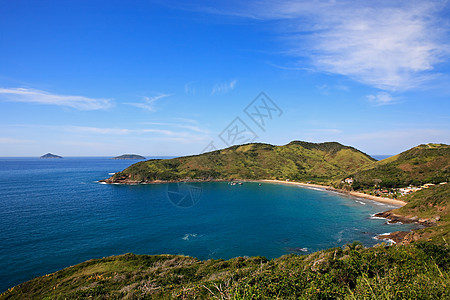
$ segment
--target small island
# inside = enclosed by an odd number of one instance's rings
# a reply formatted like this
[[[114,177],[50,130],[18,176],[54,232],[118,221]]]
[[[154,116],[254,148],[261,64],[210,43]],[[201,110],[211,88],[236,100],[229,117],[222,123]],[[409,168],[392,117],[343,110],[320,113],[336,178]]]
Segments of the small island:
[[[46,154],[41,156],[40,158],[43,159],[62,159],[63,157],[50,153],[48,153]]]
[[[118,159],[125,160],[123,159],[130,160],[142,160],[146,159],[146,158],[140,155],[132,154],[125,154],[118,156],[111,159]]]

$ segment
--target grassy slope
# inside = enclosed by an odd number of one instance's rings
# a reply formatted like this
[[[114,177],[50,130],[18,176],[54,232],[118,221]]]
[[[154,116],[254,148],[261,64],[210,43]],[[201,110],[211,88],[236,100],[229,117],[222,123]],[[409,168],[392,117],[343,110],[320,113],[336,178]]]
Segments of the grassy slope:
[[[114,175],[111,180],[116,182],[124,179],[150,182],[160,180],[164,181],[179,180],[213,180],[252,179],[309,180],[317,182],[328,182],[333,179],[355,171],[359,168],[374,162],[371,157],[351,147],[332,142],[319,144],[295,141],[283,146],[276,146],[258,143],[236,146],[199,155],[163,160],[153,160],[137,163]]]
[[[412,232],[406,238],[407,241],[411,241],[419,239],[430,241],[434,243],[446,244],[450,243],[450,184],[443,185],[438,185],[418,191],[401,199],[408,202],[408,204],[401,208],[394,210],[393,213],[409,217],[413,217],[416,216],[423,219],[430,219],[434,220],[438,217],[439,221],[436,222],[436,226],[426,228]]]
[[[427,244],[418,244],[406,246],[381,246],[366,249],[355,243],[342,248],[334,248],[303,256],[289,255],[272,260],[268,260],[262,257],[236,258],[227,261],[221,260],[200,261],[192,257],[165,255],[151,256],[127,254],[119,256],[93,260],[26,282],[0,295],[0,299],[70,299],[91,297],[101,299],[143,298],[162,299],[276,299],[392,299],[442,299],[450,297],[450,252],[449,248]]]
[[[394,156],[378,162],[371,166],[364,168],[350,176],[354,177],[355,181],[352,187],[357,190],[368,188],[373,188],[376,184],[382,187],[404,187],[410,184],[417,185],[428,183],[437,183],[449,181],[450,177],[450,146],[443,144],[428,144],[418,146]]]

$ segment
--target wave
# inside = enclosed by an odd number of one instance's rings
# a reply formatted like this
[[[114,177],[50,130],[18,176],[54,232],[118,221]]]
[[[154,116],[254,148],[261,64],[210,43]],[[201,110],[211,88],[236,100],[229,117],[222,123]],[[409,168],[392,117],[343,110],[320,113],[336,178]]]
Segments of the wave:
[[[377,235],[377,236],[390,235],[391,233],[392,232],[388,232],[386,233],[382,233]]]
[[[345,231],[346,230],[342,230],[338,232],[336,236],[338,244],[339,243],[343,240],[343,234]]]
[[[298,253],[304,252],[302,253],[307,252],[310,250],[308,248],[304,247],[291,247],[293,248],[289,248],[285,249],[289,252]]]
[[[388,225],[403,225],[403,223],[401,222],[387,222]]]
[[[366,205],[366,203],[361,201],[356,200],[354,201],[360,204],[365,205]]]
[[[387,218],[375,216],[377,214],[372,214],[371,216],[370,214],[370,219],[374,219],[389,220]]]
[[[396,244],[397,243],[393,240],[388,238],[381,238],[381,236],[392,234],[390,232],[389,233],[385,233],[376,235],[373,239],[378,240],[382,240],[387,242],[392,245],[392,244]]]
[[[322,191],[326,190],[322,188],[309,187],[305,187],[312,190]]]
[[[185,240],[190,240],[188,239],[193,238],[197,237],[197,234],[193,233],[195,234],[188,233],[187,235],[186,233],[182,239]]]

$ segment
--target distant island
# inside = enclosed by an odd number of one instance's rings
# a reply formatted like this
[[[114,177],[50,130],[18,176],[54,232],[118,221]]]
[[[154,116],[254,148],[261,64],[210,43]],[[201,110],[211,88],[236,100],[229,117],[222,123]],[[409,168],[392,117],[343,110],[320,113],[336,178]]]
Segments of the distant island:
[[[125,154],[118,156],[111,159],[121,159],[138,160],[142,160],[146,159],[146,158],[140,155],[132,154]]]
[[[51,153],[47,153],[47,154],[41,156],[40,158],[43,159],[60,159],[64,157],[62,157]]]

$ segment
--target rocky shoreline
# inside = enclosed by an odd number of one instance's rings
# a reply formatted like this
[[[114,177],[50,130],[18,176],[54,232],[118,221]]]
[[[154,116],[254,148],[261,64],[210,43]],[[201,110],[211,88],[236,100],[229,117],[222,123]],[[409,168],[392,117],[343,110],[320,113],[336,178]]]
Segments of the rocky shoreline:
[[[374,215],[374,217],[384,218],[387,219],[389,224],[401,223],[406,224],[417,224],[426,227],[436,226],[439,219],[423,219],[416,216],[408,217],[396,214],[389,210],[390,211],[381,212]],[[375,238],[381,240],[386,240],[391,241],[397,244],[407,245],[413,242],[427,237],[423,233],[419,233],[415,230],[410,231],[398,231],[387,234],[380,235]]]
[[[196,179],[174,180],[164,180],[144,181],[146,180],[141,181],[133,180],[127,177],[116,179],[112,179],[112,177],[107,179],[99,180],[99,182],[110,184],[122,184],[127,185],[148,184],[155,184],[174,183],[187,182],[191,183],[198,182],[198,183],[203,182],[224,182],[231,181],[233,180],[215,179],[210,179],[206,180],[200,179]],[[244,182],[249,180],[238,180]]]
[[[391,224],[399,223],[400,222],[404,224],[411,224],[413,223],[425,226],[425,227],[434,226],[438,220],[428,219],[422,219],[416,216],[410,217],[408,217],[396,214],[391,211],[393,210],[388,210],[390,211],[381,212],[374,215],[376,217],[385,218],[389,220],[388,223]]]

